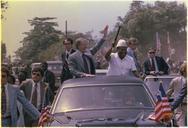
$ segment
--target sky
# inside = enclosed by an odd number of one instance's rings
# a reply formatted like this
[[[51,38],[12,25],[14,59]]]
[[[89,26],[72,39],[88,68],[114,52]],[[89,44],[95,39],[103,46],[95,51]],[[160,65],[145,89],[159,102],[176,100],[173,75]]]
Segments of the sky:
[[[98,1],[84,0],[86,1],[71,0],[67,1],[63,0],[51,0],[46,1],[42,0],[8,0],[8,10],[3,14],[6,19],[2,20],[2,42],[6,43],[7,50],[7,54],[13,56],[15,51],[23,45],[19,42],[26,36],[22,32],[27,32],[33,28],[27,22],[35,17],[57,17],[56,21],[59,25],[57,28],[58,30],[65,31],[65,22],[67,19],[68,25],[68,30],[80,32],[84,33],[92,30],[94,35],[97,35],[108,23],[109,27],[109,31],[113,29],[117,21],[118,16],[124,17],[129,9],[132,0],[121,0],[117,1],[117,0],[112,1],[102,0]]]

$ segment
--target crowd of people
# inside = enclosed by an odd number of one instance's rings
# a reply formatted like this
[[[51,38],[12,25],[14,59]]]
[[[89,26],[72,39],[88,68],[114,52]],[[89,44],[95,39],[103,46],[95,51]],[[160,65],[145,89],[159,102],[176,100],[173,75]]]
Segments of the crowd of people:
[[[40,67],[33,68],[32,71],[27,65],[21,70],[17,74],[17,81],[6,66],[2,65],[1,75],[2,81],[1,80],[2,88],[2,103],[2,126],[18,126],[21,124],[17,124],[18,117],[17,108],[17,101],[23,105],[24,124],[21,126],[27,126],[32,127],[37,125],[41,110],[52,103],[58,89],[55,85],[55,77],[54,73],[48,70],[48,66],[47,62],[41,62]],[[156,56],[156,48],[149,48],[147,53],[148,55],[142,66],[137,56],[136,52],[138,41],[136,38],[130,38],[129,40],[121,39],[114,45],[113,43],[104,56],[108,64],[107,73],[108,76],[114,76],[123,75],[126,77],[132,76],[141,78],[142,79],[147,75],[168,75],[171,69],[170,65],[160,56]],[[61,83],[68,79],[74,78],[91,77],[95,76],[96,72],[96,62],[94,56],[101,47],[105,41],[107,36],[108,30],[108,25],[101,32],[102,36],[101,40],[95,44],[92,48],[88,48],[89,41],[85,38],[81,37],[75,40],[75,50],[73,47],[74,41],[70,38],[66,38],[63,42],[64,47],[64,51],[61,56],[62,60]],[[174,79],[170,84],[169,88],[167,92],[168,96],[175,95],[175,102],[173,102],[173,109],[179,106],[175,113],[185,113],[186,109],[185,111],[186,100],[182,100],[186,94],[185,90],[186,86],[186,63],[183,63],[183,66],[180,67],[181,76]],[[185,126],[185,122],[186,116],[181,114],[181,117],[177,118],[178,122],[180,120],[179,126]],[[181,103],[181,106],[178,105]],[[182,111],[182,107],[184,108]]]

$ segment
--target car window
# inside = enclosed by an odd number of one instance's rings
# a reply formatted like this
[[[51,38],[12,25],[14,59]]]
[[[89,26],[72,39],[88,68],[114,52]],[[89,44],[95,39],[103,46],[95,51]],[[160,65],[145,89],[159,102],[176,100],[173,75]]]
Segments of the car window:
[[[142,86],[133,86],[135,85],[127,86],[114,85],[106,86],[102,85],[100,86],[72,87],[63,89],[63,90],[60,97],[59,98],[56,106],[55,111],[56,112],[70,111],[74,109],[94,108],[115,107],[152,107],[152,105],[151,100],[144,87]]]

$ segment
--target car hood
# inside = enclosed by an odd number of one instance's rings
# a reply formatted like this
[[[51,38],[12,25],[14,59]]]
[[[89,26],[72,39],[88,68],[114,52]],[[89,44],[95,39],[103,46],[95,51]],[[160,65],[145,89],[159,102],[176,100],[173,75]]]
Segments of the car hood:
[[[160,126],[163,124],[160,124],[154,121],[148,119],[149,114],[153,112],[153,109],[145,109],[147,110],[140,109],[136,108],[138,109],[112,109],[85,111],[81,111],[69,112],[64,115],[58,114],[55,115],[56,120],[53,121],[50,126],[85,126],[83,127],[92,126]]]

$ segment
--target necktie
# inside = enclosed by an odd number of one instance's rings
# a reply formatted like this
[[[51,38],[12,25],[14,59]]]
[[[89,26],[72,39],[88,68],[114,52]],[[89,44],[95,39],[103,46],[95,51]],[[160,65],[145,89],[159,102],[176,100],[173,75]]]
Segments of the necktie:
[[[89,75],[89,68],[87,62],[87,56],[84,54],[82,54],[83,61],[84,63],[85,73],[88,73]]]
[[[155,71],[155,65],[153,57],[152,60],[152,70]]]
[[[35,84],[34,87],[34,89],[32,97],[32,103],[36,108],[37,106],[37,84]]]
[[[2,96],[1,106],[2,110],[2,115],[6,113],[6,97],[5,88],[6,87],[2,86],[2,94],[1,92]]]
[[[66,53],[66,59],[68,59],[69,55],[70,54]]]

